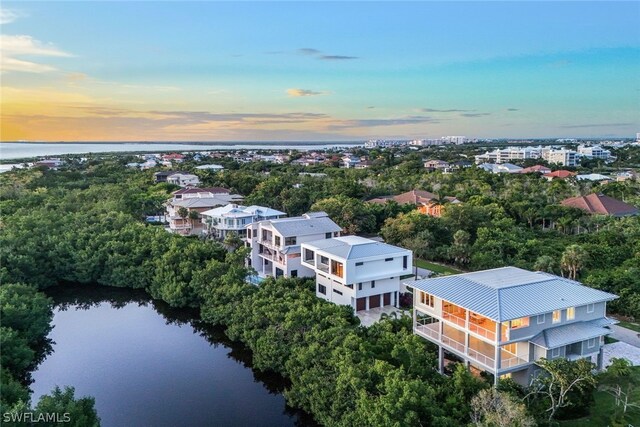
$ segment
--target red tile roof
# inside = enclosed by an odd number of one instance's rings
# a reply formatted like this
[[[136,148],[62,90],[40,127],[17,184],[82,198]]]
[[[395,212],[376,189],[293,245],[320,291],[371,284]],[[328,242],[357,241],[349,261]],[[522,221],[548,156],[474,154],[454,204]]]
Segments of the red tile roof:
[[[542,173],[550,173],[551,169],[545,166],[541,165],[536,165],[522,169],[519,173],[535,173],[533,172]]]
[[[560,178],[562,179],[577,175],[576,174],[576,173],[565,170],[560,170],[544,174],[545,177],[556,178]]]
[[[561,202],[562,205],[578,208],[591,214],[600,214],[616,216],[638,215],[639,209],[622,201],[610,197],[602,194],[593,193],[586,196],[582,196],[566,199]]]
[[[385,203],[389,200],[395,200],[399,205],[411,204],[415,205],[428,204],[430,203],[432,199],[436,199],[438,196],[435,194],[422,190],[413,190],[394,196],[385,196],[369,200],[368,202],[373,203]],[[446,199],[452,202],[458,199],[454,198],[456,197],[447,196]]]

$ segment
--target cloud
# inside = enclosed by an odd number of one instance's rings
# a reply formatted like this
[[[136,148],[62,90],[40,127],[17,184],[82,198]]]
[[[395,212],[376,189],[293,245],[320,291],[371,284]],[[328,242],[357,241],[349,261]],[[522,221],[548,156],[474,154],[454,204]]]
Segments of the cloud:
[[[597,124],[586,124],[566,125],[562,125],[558,127],[568,129],[578,128],[582,128],[603,127],[608,127],[635,126],[635,124],[633,123],[601,123]]]
[[[431,123],[439,123],[439,120],[433,118],[428,116],[406,116],[406,117],[375,119],[359,119],[345,120],[331,124],[329,127],[333,129],[357,128],[364,127],[370,127],[393,126],[418,124]]]
[[[23,60],[16,58],[24,55],[35,56],[60,57],[71,57],[72,55],[59,49],[50,43],[44,43],[27,35],[0,35],[0,70],[4,72],[7,71],[12,71],[36,73],[43,73],[57,70],[52,66]]]
[[[324,92],[319,92],[311,90],[305,89],[295,88],[291,88],[286,90],[286,93],[291,97],[303,97],[312,96],[323,95],[326,93]]]
[[[319,50],[314,48],[300,48],[296,50],[297,54],[301,55],[314,57],[319,60],[332,61],[348,60],[359,59],[355,56],[339,55],[331,54],[326,54]]]
[[[304,55],[320,55],[321,53],[322,52],[318,50],[313,48],[301,48],[297,50],[297,53]]]
[[[357,59],[359,58],[354,56],[334,55],[322,55],[318,57],[318,59],[323,60],[327,60],[331,61],[338,60],[350,60]]]
[[[15,11],[3,8],[0,8],[0,24],[3,25],[11,23],[15,21],[20,15],[17,13]]]
[[[422,108],[421,111],[424,112],[436,112],[445,113],[464,112],[468,112],[475,111],[475,110],[455,109],[440,109],[426,108]]]
[[[507,108],[506,111],[512,112],[519,111],[519,109],[517,108]]]
[[[370,109],[374,109],[377,107],[373,106],[368,106],[365,108]]]
[[[463,117],[471,117],[469,118],[488,116],[492,114],[490,113],[463,113],[459,115]]]

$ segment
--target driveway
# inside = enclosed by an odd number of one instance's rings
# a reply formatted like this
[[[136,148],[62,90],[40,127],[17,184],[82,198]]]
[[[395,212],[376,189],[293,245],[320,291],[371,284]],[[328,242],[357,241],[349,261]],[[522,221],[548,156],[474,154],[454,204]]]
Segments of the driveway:
[[[617,325],[611,325],[610,328],[613,332],[609,335],[613,338],[636,347],[640,349],[640,333]]]
[[[610,363],[611,358],[622,358],[626,359],[630,361],[632,365],[636,366],[640,366],[640,349],[624,342],[621,341],[616,343],[606,344],[603,347],[603,363],[606,368]]]

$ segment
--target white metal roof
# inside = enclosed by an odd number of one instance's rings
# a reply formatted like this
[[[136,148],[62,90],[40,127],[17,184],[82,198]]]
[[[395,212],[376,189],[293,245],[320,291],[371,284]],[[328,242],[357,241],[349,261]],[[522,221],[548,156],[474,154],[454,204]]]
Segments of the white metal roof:
[[[527,316],[532,316],[557,310],[615,299],[615,295],[585,286],[577,282],[546,273],[532,272],[514,267],[505,267],[495,269],[428,279],[404,281],[407,285],[426,292],[497,321],[505,321]]]
[[[597,322],[588,322],[581,321],[547,329],[534,337],[530,341],[539,346],[549,349],[555,348],[599,337],[611,333],[611,330],[598,325]]]
[[[320,250],[341,259],[357,259],[388,255],[396,255],[400,253],[409,254],[411,253],[406,249],[358,236],[344,236],[304,243],[303,245],[312,249]]]
[[[265,221],[269,224],[279,233],[283,236],[287,237],[292,236],[299,236],[335,232],[341,231],[341,227],[329,218],[325,212],[316,212],[312,214],[306,214],[300,217],[284,218]]]

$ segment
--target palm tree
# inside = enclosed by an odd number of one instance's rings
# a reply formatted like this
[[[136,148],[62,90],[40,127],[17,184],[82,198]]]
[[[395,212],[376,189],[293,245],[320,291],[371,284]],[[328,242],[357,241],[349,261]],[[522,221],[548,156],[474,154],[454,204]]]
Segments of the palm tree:
[[[189,215],[189,211],[188,209],[184,207],[180,207],[177,212],[177,213],[182,219],[182,224],[184,225],[186,220]]]
[[[189,210],[188,216],[190,228],[193,230],[193,221],[199,219],[200,217],[199,213],[197,211],[193,210],[191,210],[190,212]]]
[[[579,271],[584,267],[588,254],[582,247],[576,244],[574,244],[567,247],[562,256],[561,261],[561,268],[563,272],[567,272],[567,277],[570,279],[575,280]]]

